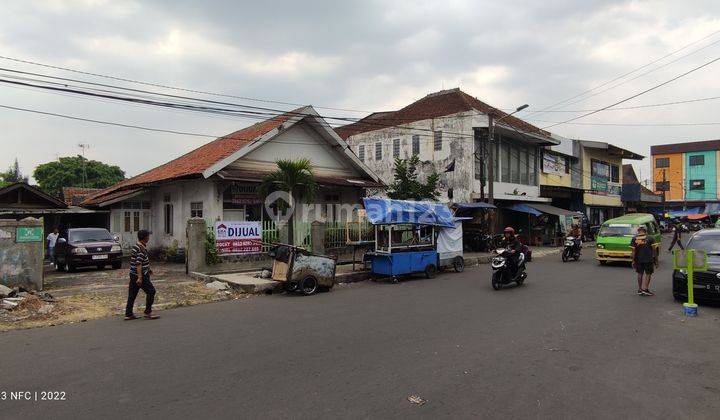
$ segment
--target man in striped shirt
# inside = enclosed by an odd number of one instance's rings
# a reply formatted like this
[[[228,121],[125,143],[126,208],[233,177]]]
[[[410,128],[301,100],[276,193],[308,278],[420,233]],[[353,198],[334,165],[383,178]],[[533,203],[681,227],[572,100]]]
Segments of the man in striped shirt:
[[[157,319],[159,316],[152,314],[152,306],[154,301],[155,289],[150,279],[153,272],[150,268],[148,252],[146,247],[150,237],[151,232],[147,230],[140,230],[137,235],[139,241],[132,247],[130,257],[130,276],[128,296],[124,320],[131,320],[139,318],[133,314],[134,302],[140,289],[144,291],[146,295],[146,305],[144,313],[144,318],[149,319]]]

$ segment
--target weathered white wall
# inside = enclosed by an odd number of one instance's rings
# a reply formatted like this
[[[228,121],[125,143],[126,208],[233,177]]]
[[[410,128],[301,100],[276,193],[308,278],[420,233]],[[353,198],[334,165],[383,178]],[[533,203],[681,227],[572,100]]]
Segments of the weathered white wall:
[[[282,159],[296,160],[300,158],[310,159],[316,175],[325,176],[360,177],[358,171],[353,168],[345,157],[335,151],[336,144],[332,145],[311,126],[307,122],[301,121],[271,139],[261,146],[229,165],[228,168],[249,170],[256,172],[268,172],[276,169],[276,161]]]
[[[454,202],[467,202],[472,200],[474,173],[474,154],[473,127],[488,127],[487,116],[474,111],[470,111],[432,119],[423,120],[403,125],[403,127],[390,127],[351,136],[348,141],[353,151],[358,155],[358,145],[365,144],[365,164],[378,174],[383,181],[389,184],[393,179],[394,162],[393,151],[393,139],[400,139],[400,158],[409,158],[412,153],[412,135],[419,135],[420,145],[419,157],[421,164],[418,172],[422,181],[434,170],[440,174],[440,201],[448,202],[448,188],[453,188]],[[441,150],[434,150],[434,142],[433,131],[443,131],[443,145]],[[382,142],[382,159],[375,160],[375,142]],[[446,167],[455,159],[455,171],[444,173]]]

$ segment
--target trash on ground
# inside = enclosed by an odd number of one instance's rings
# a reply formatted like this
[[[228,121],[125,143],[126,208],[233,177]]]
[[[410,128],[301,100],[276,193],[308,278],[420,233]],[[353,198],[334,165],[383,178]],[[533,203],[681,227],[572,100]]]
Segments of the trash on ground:
[[[426,403],[426,400],[416,395],[411,395],[407,397],[407,400],[413,404],[422,405]]]

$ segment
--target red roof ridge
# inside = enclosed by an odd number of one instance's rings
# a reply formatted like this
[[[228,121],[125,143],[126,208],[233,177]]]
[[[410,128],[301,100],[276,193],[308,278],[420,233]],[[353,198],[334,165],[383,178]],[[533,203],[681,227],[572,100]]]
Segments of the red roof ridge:
[[[504,123],[524,134],[537,133],[549,137],[550,133],[514,116],[510,116],[506,113],[464,92],[458,88],[453,88],[431,93],[420,99],[407,105],[401,109],[385,115],[377,116],[378,113],[373,113],[358,121],[335,129],[339,136],[344,139],[357,134],[384,129],[385,128],[396,127],[422,120],[436,118],[473,110],[486,114],[492,113],[499,118],[504,118]]]
[[[298,108],[248,126],[227,135],[219,137],[184,154],[170,161],[118,183],[89,196],[83,201],[82,205],[94,205],[99,204],[102,197],[123,189],[127,189],[175,179],[190,178],[201,176],[204,171],[223,159],[228,157],[249,144],[254,140],[277,128],[292,117],[303,117],[311,115],[302,112],[310,106],[304,106]]]

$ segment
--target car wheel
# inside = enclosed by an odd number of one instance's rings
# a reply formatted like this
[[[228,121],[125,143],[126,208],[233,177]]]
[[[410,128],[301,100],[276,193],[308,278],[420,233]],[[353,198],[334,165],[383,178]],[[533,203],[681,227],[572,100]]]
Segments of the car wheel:
[[[459,273],[464,271],[464,260],[463,258],[458,256],[457,258],[456,256],[453,262],[453,267],[455,271]]]
[[[300,287],[300,291],[305,295],[311,295],[317,292],[318,288],[318,282],[314,277],[310,276],[305,278],[302,282]]]
[[[437,272],[437,267],[433,264],[428,264],[425,269],[425,274],[426,278],[430,279],[435,277]]]

